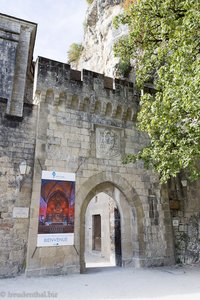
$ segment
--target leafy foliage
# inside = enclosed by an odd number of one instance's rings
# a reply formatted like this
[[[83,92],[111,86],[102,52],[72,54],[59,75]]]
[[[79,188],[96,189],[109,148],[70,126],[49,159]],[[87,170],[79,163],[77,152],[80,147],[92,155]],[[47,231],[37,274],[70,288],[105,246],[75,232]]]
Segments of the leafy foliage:
[[[141,97],[140,106],[140,110],[138,114],[138,125],[141,130],[147,132],[150,138],[150,144],[139,152],[136,156],[129,155],[125,158],[125,162],[132,162],[138,159],[142,159],[147,166],[153,166],[160,174],[161,182],[166,182],[171,176],[174,177],[182,170],[187,170],[191,178],[195,179],[200,175],[198,162],[200,158],[200,0],[127,0],[128,5],[126,5],[124,13],[115,19],[115,25],[123,24],[127,24],[130,30],[128,35],[120,40],[115,46],[115,54],[124,59],[134,59],[136,63],[137,84],[139,88],[145,90],[146,83],[153,83],[154,93],[147,92]]]
[[[68,53],[68,59],[69,63],[74,62],[78,62],[78,61],[83,50],[83,48],[82,44],[77,43],[73,43],[72,45],[71,43]]]
[[[131,4],[135,2],[137,2],[137,0],[124,0],[123,3],[124,10],[125,8],[127,10],[130,5]]]
[[[130,60],[120,60],[116,67],[116,75],[123,78],[127,78],[131,70],[131,67]]]

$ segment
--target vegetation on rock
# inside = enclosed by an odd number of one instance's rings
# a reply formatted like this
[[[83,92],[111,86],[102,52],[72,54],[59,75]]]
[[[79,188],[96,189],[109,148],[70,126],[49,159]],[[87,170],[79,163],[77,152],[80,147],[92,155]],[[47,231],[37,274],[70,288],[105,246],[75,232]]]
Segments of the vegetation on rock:
[[[79,59],[83,50],[83,48],[82,44],[78,43],[74,43],[72,44],[71,44],[67,53],[68,55],[68,61],[69,63],[74,62],[78,62]]]
[[[92,4],[94,0],[86,0],[88,4]]]
[[[115,46],[115,54],[125,60],[134,58],[137,77],[137,84],[140,89],[145,91],[145,87],[148,83],[153,88],[153,92],[147,92],[151,89],[146,90],[141,97],[140,104],[140,110],[138,114],[138,125],[141,130],[147,132],[150,138],[150,143],[136,155],[128,155],[124,160],[126,163],[133,162],[137,159],[142,159],[147,166],[153,166],[160,175],[161,182],[165,182],[171,177],[175,177],[181,170],[187,170],[187,174],[193,179],[200,176],[199,168],[200,150],[200,0],[126,0],[124,13],[115,18],[116,27],[120,24],[127,24],[129,27],[129,34],[125,37],[121,38]]]

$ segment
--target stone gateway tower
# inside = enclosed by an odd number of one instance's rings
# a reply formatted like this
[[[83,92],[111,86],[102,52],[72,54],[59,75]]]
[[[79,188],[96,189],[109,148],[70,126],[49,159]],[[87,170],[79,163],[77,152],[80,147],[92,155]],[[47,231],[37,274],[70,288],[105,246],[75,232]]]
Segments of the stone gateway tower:
[[[94,243],[95,239],[104,237],[106,230],[105,223],[107,218],[104,213],[86,213],[93,198],[103,202],[102,194],[109,198],[110,207],[107,216],[114,215],[111,228],[118,224],[119,240],[111,236],[113,248],[120,249],[116,255],[116,260],[123,267],[142,267],[174,264],[174,242],[172,222],[170,211],[169,193],[166,187],[161,187],[157,175],[144,169],[142,162],[126,165],[122,165],[122,159],[126,153],[135,153],[148,142],[147,136],[136,129],[136,115],[139,101],[139,97],[133,84],[129,82],[110,78],[88,70],[76,71],[66,64],[39,57],[35,65],[31,62],[36,29],[36,24],[0,14],[0,24],[3,29],[0,41],[1,84],[0,89],[1,162],[0,179],[1,198],[0,203],[0,230],[1,242],[0,249],[1,255],[0,276],[12,276],[25,271],[27,276],[34,276],[50,274],[65,274],[75,272],[84,272],[86,267],[86,244],[94,245],[92,250],[103,251],[100,242]],[[37,247],[38,222],[41,188],[42,171],[74,173],[76,180],[74,235],[74,245],[43,247]],[[93,216],[93,224],[102,224],[97,226],[93,236],[88,233],[86,224],[90,224],[87,219],[88,215]],[[88,241],[90,235],[93,241]]]
[[[129,83],[104,77],[103,75],[84,70],[82,72],[71,70],[70,66],[43,58],[39,58],[35,66],[34,100],[38,108],[33,187],[31,203],[30,228],[28,242],[27,275],[48,274],[55,274],[84,271],[85,265],[85,216],[87,206],[92,198],[102,192],[107,194],[116,202],[121,218],[121,230],[122,266],[146,266],[173,263],[173,251],[169,207],[165,199],[161,194],[160,186],[156,175],[149,171],[145,171],[141,163],[126,166],[122,165],[122,158],[124,154],[138,150],[146,141],[146,137],[136,130],[134,123],[138,102],[138,97],[133,85]],[[71,172],[76,174],[75,225],[75,246],[53,247],[49,249],[36,247],[41,175],[42,170],[55,170],[59,172]]]

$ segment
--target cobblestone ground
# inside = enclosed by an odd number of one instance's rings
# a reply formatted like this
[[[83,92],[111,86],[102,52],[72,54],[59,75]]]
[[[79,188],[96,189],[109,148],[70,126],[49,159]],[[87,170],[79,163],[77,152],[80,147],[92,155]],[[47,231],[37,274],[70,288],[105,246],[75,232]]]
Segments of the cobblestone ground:
[[[80,274],[63,276],[36,278],[28,278],[21,276],[15,278],[3,279],[0,280],[0,299],[63,299],[67,300],[84,299],[143,299],[149,300],[153,299],[160,300],[193,300],[200,299],[200,264],[194,266],[176,267],[166,267],[146,269],[139,269],[105,268],[93,268],[87,269],[87,274]]]

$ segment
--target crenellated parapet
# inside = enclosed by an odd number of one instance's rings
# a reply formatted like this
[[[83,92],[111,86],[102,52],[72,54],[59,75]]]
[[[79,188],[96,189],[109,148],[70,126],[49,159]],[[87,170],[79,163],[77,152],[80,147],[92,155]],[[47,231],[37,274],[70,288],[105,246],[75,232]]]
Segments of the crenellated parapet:
[[[107,117],[130,121],[134,120],[137,110],[139,96],[132,82],[130,82],[123,80],[110,78],[98,73],[83,69],[82,72],[70,68],[70,65],[51,60],[45,58],[39,57],[37,61],[35,71],[34,94],[34,99],[35,103],[43,101],[43,102],[50,103],[54,105],[61,105],[67,109],[71,109]]]

